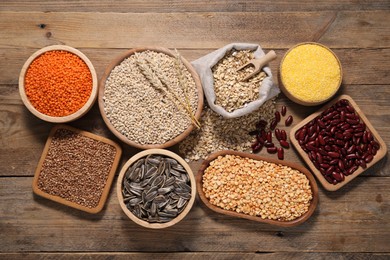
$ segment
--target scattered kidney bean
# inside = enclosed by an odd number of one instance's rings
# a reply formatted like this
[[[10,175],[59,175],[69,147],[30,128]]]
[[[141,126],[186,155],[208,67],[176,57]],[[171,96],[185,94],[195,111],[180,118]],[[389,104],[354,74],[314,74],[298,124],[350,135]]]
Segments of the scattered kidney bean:
[[[273,154],[277,152],[277,147],[273,146],[274,147],[269,147],[267,148],[267,152]]]
[[[290,126],[291,125],[293,121],[293,117],[290,115],[285,121],[285,125],[288,126]]]
[[[360,118],[354,108],[350,105],[348,100],[342,99],[327,109],[322,113],[297,131],[295,137],[303,150],[306,152],[316,168],[321,172],[326,180],[333,185],[343,181],[345,177],[354,173],[359,167],[366,168],[368,163],[372,162],[377,151],[380,147],[379,143],[375,141],[371,132]]]
[[[283,105],[281,109],[281,115],[284,116],[286,115],[287,110],[286,106]]]
[[[284,140],[280,140],[280,145],[283,147],[288,149],[290,147],[288,142]]]
[[[287,134],[285,130],[281,130],[280,132],[281,136],[281,140],[287,141]]]
[[[276,111],[275,114],[275,120],[278,122],[280,122],[281,118],[280,112],[278,111]]]
[[[275,131],[275,136],[279,142],[281,140],[281,136],[280,129],[276,128]]]
[[[277,152],[278,158],[279,160],[283,160],[284,158],[284,149],[282,147],[278,147],[280,148],[277,148]]]
[[[270,129],[273,130],[274,130],[277,125],[278,122],[274,119],[271,123],[270,125]]]

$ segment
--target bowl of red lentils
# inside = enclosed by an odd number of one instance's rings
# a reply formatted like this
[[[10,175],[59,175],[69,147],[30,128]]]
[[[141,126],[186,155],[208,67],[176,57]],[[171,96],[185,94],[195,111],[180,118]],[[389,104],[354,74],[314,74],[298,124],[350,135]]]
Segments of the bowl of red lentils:
[[[97,97],[98,88],[96,72],[91,62],[83,53],[76,49],[65,45],[53,45],[42,48],[30,56],[22,68],[19,78],[19,90],[21,98],[23,102],[29,111],[39,118],[45,121],[55,123],[63,123],[75,120],[86,114],[93,105]]]
[[[336,94],[340,87],[342,80],[342,69],[340,61],[334,52],[327,47],[321,44],[313,42],[306,42],[295,45],[288,50],[281,61],[279,74],[281,83],[279,87],[288,98],[296,103],[307,106],[314,106],[322,104],[330,100]]]

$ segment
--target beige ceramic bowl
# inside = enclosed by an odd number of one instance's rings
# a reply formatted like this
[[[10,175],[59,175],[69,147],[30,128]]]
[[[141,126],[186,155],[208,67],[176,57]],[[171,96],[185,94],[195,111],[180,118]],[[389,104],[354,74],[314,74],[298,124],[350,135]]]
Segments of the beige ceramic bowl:
[[[119,201],[120,206],[125,214],[133,221],[139,225],[147,228],[156,229],[160,229],[169,227],[174,225],[181,221],[189,212],[194,204],[196,193],[196,184],[194,175],[190,167],[181,157],[174,153],[170,151],[162,149],[149,149],[136,154],[128,160],[121,170],[117,182],[117,197]],[[143,158],[145,158],[149,155],[161,155],[165,157],[172,158],[174,159],[182,165],[187,173],[190,181],[191,191],[191,196],[184,209],[179,215],[168,222],[162,223],[151,223],[139,218],[130,211],[127,207],[124,201],[124,195],[122,191],[123,181],[126,175],[126,172],[134,163]]]
[[[284,56],[281,62],[279,71],[280,87],[281,90],[288,98],[296,103],[307,106],[314,106],[322,104],[328,101],[336,94],[340,87],[342,80],[342,69],[341,64],[337,56],[327,47],[321,44],[313,42],[304,42],[296,45],[289,49]],[[326,71],[317,64],[325,62],[323,56],[319,55],[311,57],[311,61],[307,55],[310,55],[302,48],[310,48],[314,52],[314,47],[323,54],[327,56],[335,67],[335,69],[339,75],[338,81],[333,81],[330,85],[326,85],[319,87],[316,89],[307,89],[303,91],[313,80],[317,84],[321,84],[317,81],[319,77],[324,77],[332,79],[334,76],[335,71]],[[317,91],[326,91],[326,95],[320,97],[316,97],[315,100],[310,100],[306,95],[312,95]],[[293,70],[287,69],[286,64],[294,64]],[[299,90],[293,87],[294,84],[299,84]],[[306,93],[300,96],[301,91]],[[320,76],[313,78],[313,75],[318,75]],[[307,67],[303,69],[306,63]]]
[[[138,48],[132,49],[124,53],[115,59],[106,69],[99,83],[99,96],[98,98],[99,108],[104,121],[112,133],[122,141],[127,144],[140,149],[165,148],[172,146],[183,140],[184,138],[188,136],[195,127],[192,123],[184,132],[183,132],[172,139],[160,144],[141,144],[135,141],[128,138],[115,128],[108,118],[104,109],[104,101],[103,99],[105,86],[107,78],[109,77],[112,70],[124,60],[134,54],[137,53],[149,50],[162,53],[172,57],[176,57],[175,53],[168,49],[160,47],[146,47],[142,48]],[[195,70],[189,62],[185,58],[181,57],[182,62],[186,68],[191,74],[196,86],[198,94],[198,100],[197,109],[194,116],[198,121],[200,117],[203,107],[204,100],[203,93],[203,89],[198,75]],[[131,107],[127,108],[131,110]]]
[[[23,66],[19,78],[19,90],[22,101],[29,111],[37,117],[45,121],[53,123],[64,123],[72,121],[77,119],[83,116],[90,110],[97,98],[98,84],[97,76],[94,67],[90,61],[83,53],[76,49],[69,46],[63,45],[53,45],[42,48],[30,56]],[[31,63],[38,57],[44,53],[50,51],[54,51],[56,50],[60,50],[69,52],[76,55],[84,61],[88,67],[91,73],[92,79],[92,91],[90,96],[86,103],[77,111],[69,115],[61,117],[56,117],[47,115],[40,112],[32,105],[27,96],[25,90],[25,79],[26,73]]]

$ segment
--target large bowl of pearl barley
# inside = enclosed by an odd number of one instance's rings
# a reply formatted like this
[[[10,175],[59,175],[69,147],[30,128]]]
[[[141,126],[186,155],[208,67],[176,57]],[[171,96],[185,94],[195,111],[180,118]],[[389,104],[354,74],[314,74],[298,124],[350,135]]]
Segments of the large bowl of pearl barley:
[[[114,135],[127,144],[140,149],[163,148],[169,147],[181,141],[193,130],[200,127],[199,120],[203,106],[203,91],[198,75],[190,63],[181,56],[178,52],[159,47],[150,47],[131,49],[113,60],[106,69],[99,83],[99,108],[105,123]]]

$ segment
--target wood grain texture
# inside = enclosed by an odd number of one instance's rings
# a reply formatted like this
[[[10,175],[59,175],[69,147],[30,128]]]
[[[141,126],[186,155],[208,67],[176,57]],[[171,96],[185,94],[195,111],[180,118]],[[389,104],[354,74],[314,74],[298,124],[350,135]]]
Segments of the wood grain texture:
[[[141,252],[186,252],[190,251],[217,252],[294,252],[302,250],[312,252],[389,252],[390,204],[390,178],[361,178],[339,191],[330,193],[319,190],[320,200],[317,209],[309,220],[299,227],[284,228],[231,217],[215,213],[202,205],[198,199],[185,219],[175,225],[162,231],[146,229],[130,221],[121,209],[112,188],[107,204],[101,213],[94,215],[72,209],[51,201],[33,195],[31,188],[32,178],[14,178],[0,177],[1,230],[2,252],[38,252],[42,251],[83,252],[110,251]],[[23,207],[19,204],[23,200]]]
[[[186,218],[175,226],[162,231],[145,229],[131,222],[121,210],[112,186],[105,209],[95,216],[33,195],[32,188],[33,175],[52,125],[35,117],[24,107],[18,92],[18,77],[23,64],[33,52],[48,45],[66,44],[82,51],[92,61],[99,79],[111,60],[131,48],[155,45],[178,50],[187,60],[192,61],[231,42],[258,42],[266,51],[275,50],[279,58],[270,64],[276,80],[280,60],[287,49],[300,42],[316,41],[330,47],[339,58],[343,67],[344,77],[338,95],[346,94],[352,97],[390,148],[390,25],[390,2],[386,0],[326,0],[280,1],[258,0],[239,1],[233,0],[198,1],[184,0],[130,0],[116,1],[74,0],[70,1],[2,0],[0,4],[0,245],[0,259],[142,259],[146,258],[179,259],[390,259],[390,170],[389,155],[339,191],[329,192],[319,187],[319,204],[312,217],[300,226],[289,228],[282,228],[214,213],[197,200]],[[84,117],[71,123],[75,127],[109,138],[121,144],[123,151],[120,167],[139,150],[123,144],[106,128],[96,103]],[[287,105],[288,110],[294,117],[294,125],[321,107],[301,107],[280,94],[275,106]],[[285,150],[285,160],[305,164],[293,149]],[[196,174],[201,162],[189,163]],[[272,157],[263,150],[260,155]],[[174,146],[169,149],[177,152],[178,148]]]
[[[40,48],[47,45],[58,44],[63,44],[78,48],[126,48],[144,46],[161,46],[169,48],[218,48],[232,42],[242,41],[260,43],[266,48],[288,48],[299,42],[312,41],[317,41],[331,48],[385,48],[390,46],[388,38],[389,33],[390,14],[385,11],[377,11],[351,12],[347,11],[335,12],[326,11],[322,12],[309,12],[303,13],[295,12],[274,12],[264,13],[256,12],[242,13],[162,13],[158,15],[151,13],[89,13],[71,12],[67,13],[57,12],[31,12],[27,13],[15,12],[2,12],[0,16],[0,26],[3,35],[0,39],[0,48],[21,47]]]
[[[156,253],[129,252],[120,252],[116,253],[108,252],[90,252],[76,253],[59,252],[55,253],[0,253],[0,258],[10,260],[17,260],[21,259],[28,260],[38,260],[42,259],[49,260],[67,259],[71,260],[76,259],[92,259],[99,260],[114,259],[118,260],[137,259],[158,259],[162,260],[203,259],[213,260],[226,259],[239,259],[243,260],[250,259],[265,260],[274,259],[297,260],[305,259],[306,260],[317,260],[319,259],[334,260],[346,259],[367,260],[373,259],[378,260],[386,260],[390,257],[390,253],[334,253],[312,252],[265,252],[251,253],[229,252],[191,252],[169,253],[158,252]]]
[[[344,75],[342,84],[347,85],[355,84],[364,85],[377,85],[388,84],[390,77],[388,61],[390,60],[390,49],[386,48],[380,49],[364,48],[366,49],[356,49],[332,49],[339,58],[342,65]],[[0,84],[18,84],[18,78],[23,65],[30,55],[39,49],[34,48],[0,48],[0,59],[5,62],[0,62]],[[129,49],[118,49],[102,48],[96,49],[92,48],[79,48],[91,61],[95,68],[99,79],[101,78],[107,66],[116,58]],[[222,47],[222,45],[212,49],[178,49],[182,56],[191,62],[213,51],[218,48]],[[287,49],[274,49],[278,57],[275,61],[271,62],[270,67],[274,75],[276,81],[280,62]],[[272,49],[264,48],[265,52]],[[262,45],[263,41],[258,43]]]
[[[18,95],[18,89],[12,85],[0,85],[0,151],[2,164],[0,162],[0,176],[33,176],[36,167],[41,154],[49,132],[53,125],[42,121],[32,115],[23,105]],[[379,134],[384,140],[389,150],[390,148],[390,116],[388,112],[390,108],[387,85],[348,85],[342,87],[339,94],[346,94],[351,96],[357,103]],[[70,123],[70,125],[96,134],[104,136],[117,142],[123,147],[123,153],[120,168],[126,160],[139,151],[124,144],[109,131],[100,115],[100,114],[96,103],[89,112],[82,118]],[[298,122],[316,111],[320,107],[309,107],[297,106],[289,100],[281,93],[277,105],[279,109],[283,105],[287,105],[288,109],[288,113],[294,115],[294,122],[291,128]],[[362,175],[367,176],[390,176],[390,165],[387,163],[389,155],[387,153],[386,157]],[[298,156],[293,148],[291,148],[285,151],[285,159],[293,162],[304,163]],[[264,151],[261,151],[259,155],[271,156]],[[191,163],[191,167],[198,167],[200,163]],[[177,152],[177,146],[170,149]],[[282,128],[281,129],[289,130],[290,128]],[[13,159],[20,158],[19,161]],[[196,172],[197,168],[193,170]]]
[[[362,0],[357,1],[349,0],[344,0],[340,1],[334,0],[323,1],[309,0],[278,1],[260,0],[241,1],[231,0],[196,1],[188,0],[172,0],[168,1],[164,0],[136,0],[114,1],[107,0],[99,1],[90,0],[72,1],[60,1],[46,0],[42,1],[26,0],[3,0],[0,4],[0,10],[7,11],[28,11],[59,12],[70,11],[77,12],[81,9],[86,12],[177,12],[208,12],[212,11],[223,12],[254,12],[307,11],[340,10],[384,10],[389,9],[389,3],[385,0],[368,1]]]

